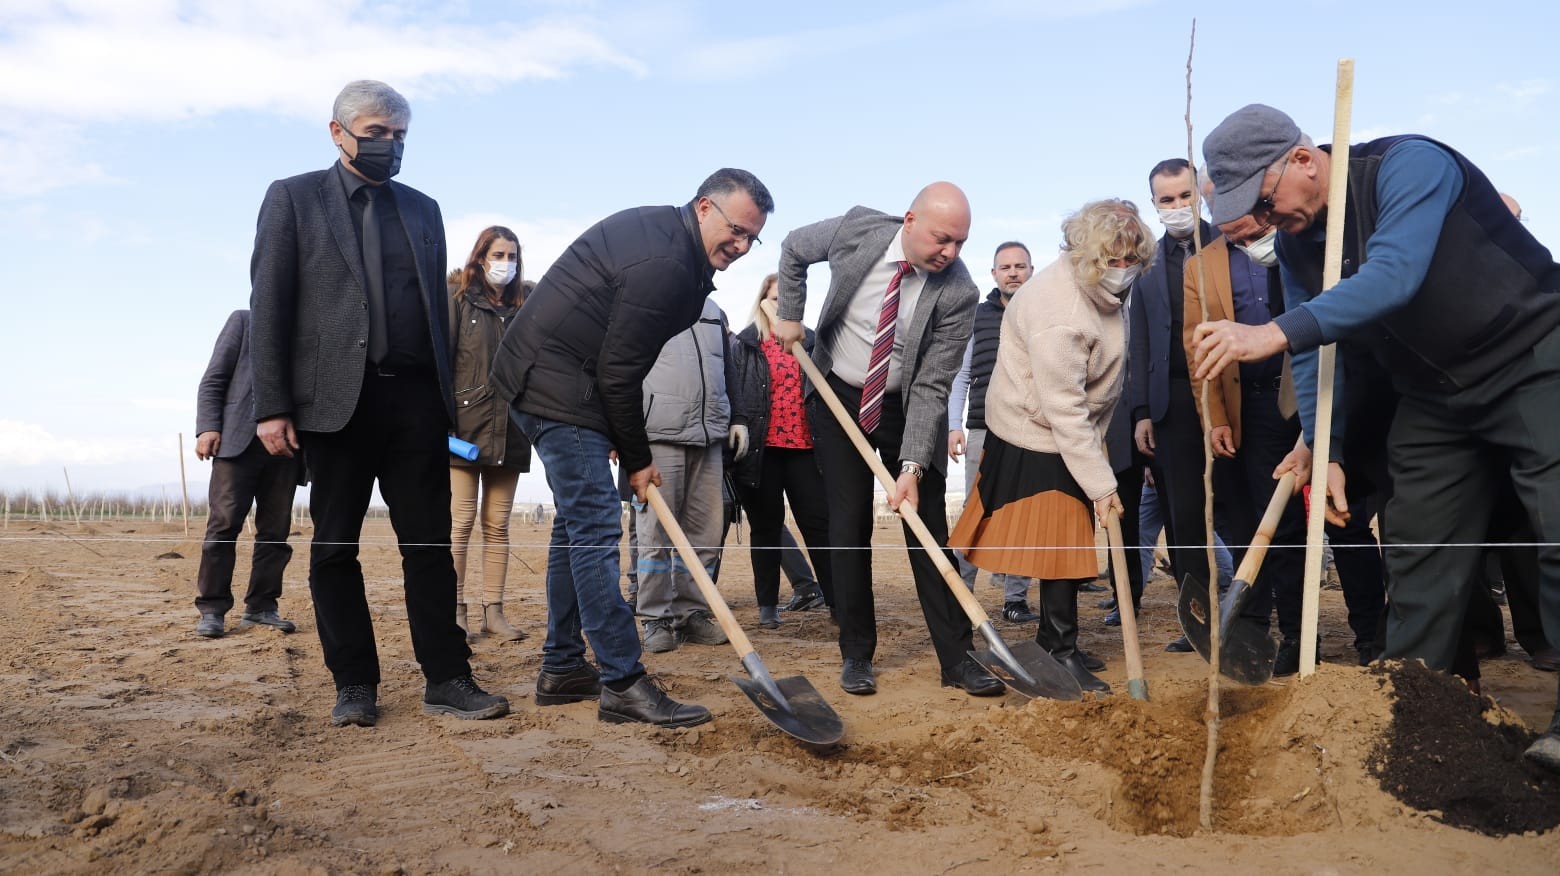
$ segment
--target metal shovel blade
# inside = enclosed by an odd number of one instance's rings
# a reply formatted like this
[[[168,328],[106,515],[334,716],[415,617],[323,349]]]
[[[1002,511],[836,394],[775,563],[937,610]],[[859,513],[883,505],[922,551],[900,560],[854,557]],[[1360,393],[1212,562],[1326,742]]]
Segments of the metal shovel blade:
[[[803,676],[795,676],[773,679],[774,684],[782,695],[783,702],[777,701],[759,680],[737,676],[729,676],[767,720],[786,733],[805,743],[822,746],[832,745],[840,741],[844,734],[843,721],[825,701],[813,685]]]
[[[1028,698],[1042,698],[1073,701],[1082,699],[1082,691],[1078,682],[1065,667],[1035,642],[1027,641],[1010,645],[985,628],[991,626],[989,620],[982,628],[990,650],[971,650],[969,655],[1009,688]]]
[[[1221,604],[1219,673],[1225,677],[1244,685],[1262,685],[1271,679],[1277,645],[1265,625],[1240,615],[1254,593],[1250,583],[1236,578]],[[1178,603],[1178,614],[1187,637],[1199,655],[1207,660],[1211,651],[1209,616],[1206,587],[1199,587],[1188,575],[1183,583]]]

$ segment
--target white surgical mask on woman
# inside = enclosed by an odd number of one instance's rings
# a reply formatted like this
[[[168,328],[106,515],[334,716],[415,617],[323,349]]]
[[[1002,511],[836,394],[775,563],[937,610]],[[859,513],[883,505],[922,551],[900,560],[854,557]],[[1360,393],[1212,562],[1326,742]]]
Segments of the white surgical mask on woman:
[[[496,288],[502,288],[511,282],[516,275],[517,269],[516,262],[502,261],[490,265],[486,271],[486,279]]]
[[[1196,219],[1191,206],[1170,209],[1159,208],[1158,212],[1162,223],[1173,237],[1184,237],[1190,234],[1196,223]]]
[[[1271,229],[1267,234],[1247,244],[1236,246],[1255,262],[1270,268],[1277,265],[1278,259],[1275,249],[1276,229]]]
[[[1120,299],[1124,298],[1129,288],[1140,271],[1141,265],[1133,265],[1129,267],[1107,267],[1100,281],[1100,286],[1110,294]]]

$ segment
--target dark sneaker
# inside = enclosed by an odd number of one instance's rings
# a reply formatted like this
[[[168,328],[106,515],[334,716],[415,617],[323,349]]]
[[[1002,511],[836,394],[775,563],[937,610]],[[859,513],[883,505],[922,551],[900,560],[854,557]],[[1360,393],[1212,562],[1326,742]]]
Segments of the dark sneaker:
[[[377,685],[347,684],[338,689],[337,703],[331,714],[331,723],[336,726],[353,725],[367,727],[373,727],[377,721]]]
[[[671,728],[695,726],[710,721],[712,716],[707,708],[694,704],[683,704],[672,699],[646,676],[642,676],[627,690],[620,693],[602,686],[597,719],[610,723],[645,723]]]
[[[1119,627],[1121,624],[1121,615],[1119,610],[1113,609],[1103,617],[1103,625],[1109,627]]]
[[[1079,593],[1103,593],[1108,592],[1110,588],[1103,585],[1094,580],[1081,580],[1077,583],[1076,588]]]
[[[1186,636],[1183,635],[1167,644],[1165,651],[1173,653],[1193,653],[1195,649],[1189,641]]]
[[[1031,611],[1030,607],[1026,601],[1005,602],[1003,613],[1004,620],[1014,623],[1029,623],[1039,621],[1041,616]]]
[[[687,617],[677,631],[678,638],[683,642],[711,646],[728,644],[729,639],[708,611],[694,611]]]
[[[808,611],[825,605],[825,600],[820,589],[815,585],[810,587],[805,587],[794,592],[791,600],[785,605],[783,610],[799,612]]]
[[[871,661],[863,658],[845,658],[840,683],[843,690],[848,693],[856,695],[868,695],[877,693],[874,672]]]
[[[1275,677],[1294,675],[1298,673],[1300,662],[1300,647],[1298,641],[1289,640],[1281,643],[1276,653],[1273,673]]]
[[[224,615],[213,613],[203,613],[200,620],[197,624],[195,631],[197,635],[208,638],[218,638],[224,635],[225,629]]]
[[[670,620],[662,619],[656,619],[644,622],[643,646],[645,650],[657,653],[671,652],[678,647],[678,638],[673,630]]]
[[[445,714],[468,720],[497,718],[509,713],[509,701],[504,697],[487,693],[476,684],[470,674],[460,676],[438,683],[429,682],[425,688],[423,712],[430,715]]]
[[[263,625],[273,627],[284,633],[290,633],[295,632],[296,626],[292,621],[281,618],[276,610],[257,612],[246,612],[241,616],[240,629],[244,629],[252,625]]]
[[[599,671],[589,663],[584,663],[578,668],[565,673],[557,674],[550,673],[544,670],[539,673],[536,684],[535,702],[539,705],[553,705],[569,703],[598,698],[600,693]]]

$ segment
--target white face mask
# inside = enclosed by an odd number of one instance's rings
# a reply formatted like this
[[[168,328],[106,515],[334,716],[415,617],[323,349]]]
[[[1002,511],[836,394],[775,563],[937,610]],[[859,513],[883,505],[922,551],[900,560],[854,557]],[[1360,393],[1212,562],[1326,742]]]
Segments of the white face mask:
[[[1272,229],[1266,235],[1246,245],[1238,245],[1237,247],[1254,261],[1270,269],[1278,264],[1278,259],[1275,249],[1276,229]]]
[[[511,282],[517,274],[517,263],[504,261],[492,264],[486,270],[486,279],[496,288],[502,288]]]
[[[1191,206],[1171,209],[1159,209],[1158,213],[1162,223],[1170,234],[1174,237],[1186,237],[1191,233],[1196,223],[1196,218]]]
[[[1128,289],[1139,274],[1141,266],[1134,265],[1130,267],[1107,267],[1104,272],[1099,284],[1105,291],[1119,299],[1124,299]]]

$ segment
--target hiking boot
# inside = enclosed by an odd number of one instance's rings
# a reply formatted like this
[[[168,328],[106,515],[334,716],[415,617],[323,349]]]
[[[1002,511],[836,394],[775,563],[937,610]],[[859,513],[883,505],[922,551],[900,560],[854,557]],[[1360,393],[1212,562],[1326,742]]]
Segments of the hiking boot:
[[[426,683],[423,710],[425,714],[434,715],[445,714],[468,720],[495,718],[509,713],[509,701],[504,697],[487,693],[477,685],[471,675],[466,674],[438,683]]]
[[[729,638],[713,619],[710,612],[701,610],[690,613],[676,632],[680,640],[689,643],[712,646],[728,644]]]
[[[601,689],[598,710],[598,720],[610,723],[627,723],[640,722],[670,728],[695,726],[710,721],[713,715],[705,707],[694,704],[683,704],[672,699],[646,676],[642,676],[625,691],[616,692],[605,686]]]
[[[1525,758],[1543,768],[1555,773],[1560,773],[1560,705],[1557,705],[1551,724],[1546,732],[1538,737],[1524,753]]]
[[[564,673],[555,674],[543,670],[539,673],[536,684],[535,702],[539,705],[557,705],[598,698],[601,690],[598,670],[588,662],[575,669]]]
[[[862,658],[852,658],[846,657],[844,661],[840,682],[842,688],[845,692],[856,695],[868,695],[877,693],[873,668],[870,660]]]
[[[1185,635],[1183,635],[1167,644],[1165,651],[1173,653],[1191,653],[1195,650]]]
[[[337,703],[331,713],[331,723],[335,726],[352,725],[366,727],[373,727],[377,720],[377,685],[355,684],[349,684],[339,687]]]
[[[195,629],[197,635],[208,638],[218,638],[224,635],[225,629],[224,615],[215,613],[203,613]]]
[[[241,618],[240,629],[244,629],[252,625],[264,625],[272,627],[283,633],[291,633],[296,630],[296,626],[292,621],[281,618],[276,610],[253,612],[246,611]]]
[[[1014,623],[1028,623],[1041,620],[1040,615],[1033,613],[1025,600],[1004,603],[1003,616],[1006,621]]]
[[[1273,676],[1280,677],[1298,674],[1300,662],[1300,646],[1297,640],[1285,640],[1280,644],[1275,658]]]
[[[795,590],[792,597],[783,610],[799,612],[808,611],[825,605],[825,600],[820,588],[816,584]]]
[[[645,650],[656,653],[663,653],[675,650],[678,646],[678,638],[672,628],[670,620],[666,619],[652,619],[644,622],[644,630],[643,643]]]
[[[779,610],[777,606],[759,606],[759,627],[763,629],[776,629],[780,626]]]

